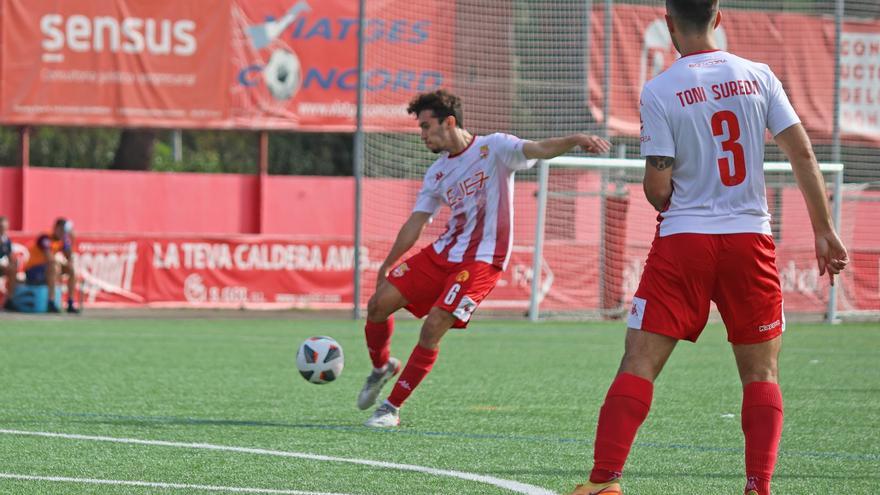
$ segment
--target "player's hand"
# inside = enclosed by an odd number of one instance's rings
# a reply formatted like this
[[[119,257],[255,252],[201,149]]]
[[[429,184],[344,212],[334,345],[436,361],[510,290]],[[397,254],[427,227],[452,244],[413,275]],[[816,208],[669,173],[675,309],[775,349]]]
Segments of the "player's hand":
[[[583,134],[578,136],[579,140],[578,145],[584,152],[599,154],[608,152],[611,148],[611,143],[601,137],[594,135],[587,135]]]
[[[816,255],[820,276],[827,271],[829,276],[831,285],[834,286],[834,275],[839,273],[844,270],[849,261],[847,251],[845,247],[835,231],[832,230],[827,233],[816,233],[815,245]]]

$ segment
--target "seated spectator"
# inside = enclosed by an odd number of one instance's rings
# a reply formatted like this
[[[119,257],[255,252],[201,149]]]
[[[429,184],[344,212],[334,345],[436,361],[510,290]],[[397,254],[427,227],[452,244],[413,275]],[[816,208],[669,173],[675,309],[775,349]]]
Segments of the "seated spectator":
[[[11,241],[7,233],[9,229],[9,219],[5,216],[0,216],[0,277],[6,276],[6,296],[4,308],[10,310],[14,309],[12,299],[15,289],[17,281],[17,261],[13,254]]]
[[[73,247],[74,238],[72,222],[64,218],[58,218],[55,223],[51,234],[41,234],[36,240],[35,244],[29,248],[29,258],[25,266],[25,273],[26,283],[32,285],[47,285],[50,293],[48,311],[56,313],[61,311],[56,304],[54,298],[56,283],[60,282],[63,276],[67,275],[67,313],[80,313],[74,305],[74,296],[77,282],[76,278]]]

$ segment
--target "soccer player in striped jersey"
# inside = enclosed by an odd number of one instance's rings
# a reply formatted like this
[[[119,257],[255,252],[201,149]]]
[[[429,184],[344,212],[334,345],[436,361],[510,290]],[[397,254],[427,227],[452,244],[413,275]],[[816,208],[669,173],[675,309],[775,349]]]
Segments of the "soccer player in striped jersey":
[[[641,99],[641,152],[646,158],[644,188],[648,201],[659,211],[660,223],[629,313],[624,357],[600,411],[594,448],[594,464],[587,483],[576,487],[572,495],[621,495],[620,478],[633,441],[651,406],[654,382],[679,340],[696,341],[707,321],[711,301],[715,302],[724,322],[743,386],[741,421],[745,440],[745,494],[768,495],[783,424],[783,403],[778,381],[777,361],[785,321],[763,175],[766,128],[789,159],[808,209],[815,237],[815,248],[819,271],[832,277],[846,267],[848,255],[832,224],[823,180],[808,138],[780,83],[769,67],[717,49],[713,31],[722,20],[717,0],[666,0],[667,24],[681,58],[644,86]]]
[[[611,144],[596,136],[581,134],[531,141],[500,133],[483,136],[474,135],[463,127],[462,103],[458,97],[444,90],[417,95],[409,105],[408,112],[416,117],[424,144],[431,151],[441,155],[428,170],[409,219],[403,224],[391,249],[379,270],[376,290],[369,302],[365,331],[368,350],[374,367],[358,397],[358,407],[365,410],[374,404],[383,385],[400,370],[401,362],[389,355],[393,326],[393,313],[403,307],[419,318],[427,315],[422,326],[419,340],[390,395],[365,424],[372,427],[391,427],[399,424],[399,409],[431,369],[438,355],[440,341],[450,328],[465,328],[479,305],[495,286],[508,262],[513,244],[513,196],[515,171],[529,169],[537,160],[553,158],[577,147],[592,153],[608,152]],[[444,233],[431,244],[398,265],[400,259],[417,241],[426,226],[443,204],[451,208],[451,215]]]

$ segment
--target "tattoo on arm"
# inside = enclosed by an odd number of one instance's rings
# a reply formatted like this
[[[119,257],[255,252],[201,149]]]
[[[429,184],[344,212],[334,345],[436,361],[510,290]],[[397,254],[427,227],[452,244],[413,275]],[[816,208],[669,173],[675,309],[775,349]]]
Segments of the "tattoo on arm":
[[[658,170],[664,170],[670,168],[674,165],[674,158],[670,157],[660,156],[648,156],[646,159],[648,165],[653,167]]]

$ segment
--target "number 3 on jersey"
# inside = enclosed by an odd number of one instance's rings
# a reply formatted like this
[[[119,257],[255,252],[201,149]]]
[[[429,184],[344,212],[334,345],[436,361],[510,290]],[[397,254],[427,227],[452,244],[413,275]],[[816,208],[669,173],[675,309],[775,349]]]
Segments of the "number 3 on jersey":
[[[737,185],[741,183],[745,180],[746,172],[746,167],[743,148],[738,141],[740,137],[740,127],[736,114],[728,110],[724,110],[713,114],[711,121],[713,136],[719,137],[723,137],[725,133],[723,124],[726,123],[728,138],[720,143],[723,151],[731,152],[733,159],[733,171],[732,176],[728,157],[719,158],[718,163],[720,178],[723,184],[728,187]]]

